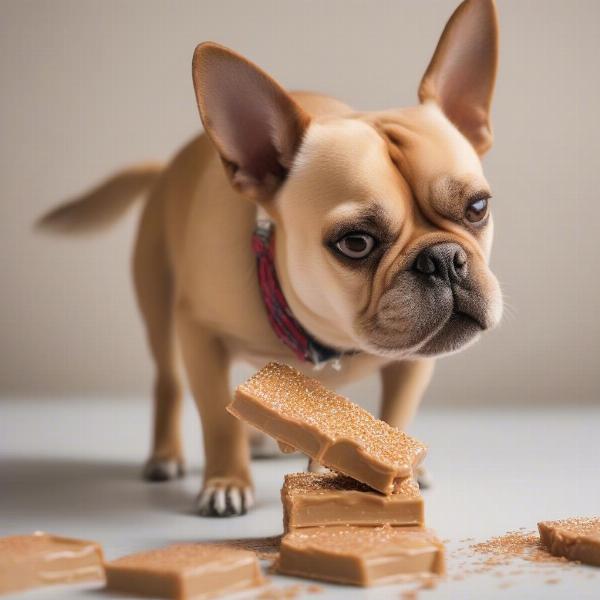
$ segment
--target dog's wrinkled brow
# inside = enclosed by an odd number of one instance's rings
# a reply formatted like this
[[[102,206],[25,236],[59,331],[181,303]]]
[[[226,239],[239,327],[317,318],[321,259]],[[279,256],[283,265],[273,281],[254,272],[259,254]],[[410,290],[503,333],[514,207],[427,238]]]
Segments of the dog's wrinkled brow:
[[[377,204],[373,203],[368,206],[362,208],[353,214],[345,216],[342,220],[334,224],[328,229],[325,238],[330,241],[336,241],[350,233],[359,231],[368,233],[384,243],[391,242],[398,234],[394,227],[391,219],[383,207]]]
[[[471,181],[463,180],[450,176],[440,178],[434,187],[433,193],[440,194],[449,199],[464,201],[474,197],[489,193],[489,189],[484,189],[481,185]]]
[[[482,185],[482,181],[476,181],[468,179],[461,179],[448,175],[435,180],[431,185],[429,202],[443,213],[452,213],[458,209],[461,211],[469,202],[482,197],[489,197],[491,194],[487,185]]]

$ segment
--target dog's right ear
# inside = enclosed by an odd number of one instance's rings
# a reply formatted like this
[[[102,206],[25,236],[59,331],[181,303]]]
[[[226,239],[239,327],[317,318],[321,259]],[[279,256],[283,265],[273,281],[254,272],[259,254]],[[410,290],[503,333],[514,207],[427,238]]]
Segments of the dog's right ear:
[[[206,132],[216,146],[234,187],[253,198],[264,199],[272,195],[286,177],[310,120],[308,116],[282,87],[255,65],[227,48],[208,42],[199,45],[195,51],[193,61],[193,80],[200,115]]]

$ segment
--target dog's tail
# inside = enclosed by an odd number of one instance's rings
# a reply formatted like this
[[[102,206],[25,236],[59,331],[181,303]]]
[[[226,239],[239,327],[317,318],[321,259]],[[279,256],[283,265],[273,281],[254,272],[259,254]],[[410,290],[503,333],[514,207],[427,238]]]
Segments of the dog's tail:
[[[80,232],[85,233],[105,229],[122,217],[134,201],[153,187],[163,170],[164,165],[153,163],[145,163],[124,169],[106,180],[90,191],[57,207],[41,217],[35,225],[41,229],[65,233]]]

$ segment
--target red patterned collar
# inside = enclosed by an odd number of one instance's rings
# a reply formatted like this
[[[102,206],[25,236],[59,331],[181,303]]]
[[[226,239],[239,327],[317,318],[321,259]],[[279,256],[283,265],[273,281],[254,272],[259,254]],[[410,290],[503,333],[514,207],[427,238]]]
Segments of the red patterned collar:
[[[274,233],[272,224],[259,222],[252,238],[252,246],[257,262],[257,270],[259,283],[263,300],[271,326],[279,339],[292,350],[298,359],[311,363],[318,367],[331,360],[334,367],[339,368],[339,361],[344,354],[350,354],[354,352],[344,352],[324,345],[308,332],[294,317],[281,289],[275,268],[274,257]]]

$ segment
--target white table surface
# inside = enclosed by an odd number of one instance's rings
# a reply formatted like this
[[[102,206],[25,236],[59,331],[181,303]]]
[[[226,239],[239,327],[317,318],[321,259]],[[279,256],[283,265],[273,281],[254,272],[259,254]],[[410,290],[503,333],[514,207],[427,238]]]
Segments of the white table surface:
[[[0,536],[39,530],[100,541],[109,560],[130,552],[177,542],[268,536],[281,533],[281,509],[279,491],[284,473],[303,469],[304,461],[297,457],[253,462],[257,507],[247,516],[227,519],[205,519],[192,514],[191,508],[200,484],[200,436],[197,418],[189,400],[186,405],[184,428],[190,468],[186,480],[151,485],[140,480],[140,471],[148,441],[150,404],[140,400],[85,398],[78,400],[54,400],[0,399]],[[449,576],[434,589],[419,592],[419,599],[600,598],[600,568],[539,565],[517,560],[505,568],[455,579],[482,557],[469,557],[467,537],[480,541],[522,527],[533,530],[538,520],[600,514],[600,408],[572,407],[560,409],[423,410],[410,431],[431,446],[427,462],[435,487],[425,492],[427,522],[447,543]],[[324,598],[399,598],[415,585],[367,589],[323,585],[321,593],[309,595],[306,589],[297,597]],[[102,591],[95,584],[33,591],[18,595],[22,598],[109,600],[119,597]],[[283,589],[301,581],[277,576],[272,578],[273,584]]]

